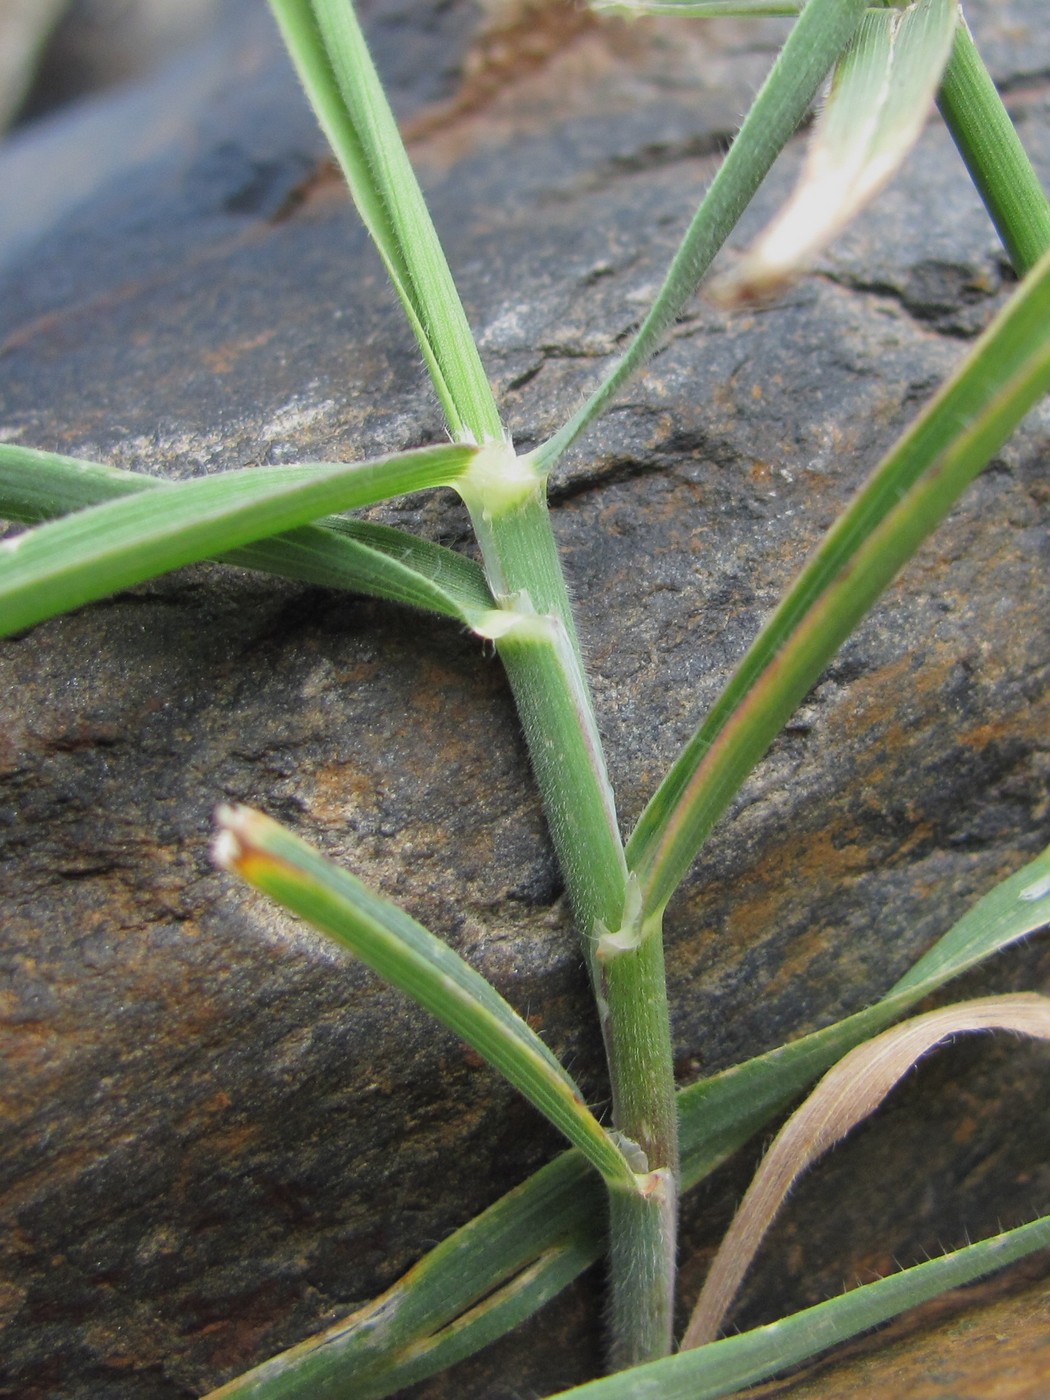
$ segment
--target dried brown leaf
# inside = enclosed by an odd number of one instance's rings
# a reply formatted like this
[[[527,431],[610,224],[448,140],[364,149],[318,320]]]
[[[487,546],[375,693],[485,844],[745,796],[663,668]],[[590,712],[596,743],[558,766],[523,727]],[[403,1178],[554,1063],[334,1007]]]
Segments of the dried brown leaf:
[[[872,1112],[924,1054],[947,1039],[964,1032],[999,1029],[1050,1040],[1050,998],[1025,993],[979,999],[942,1008],[904,1022],[851,1051],[831,1069],[777,1135],[759,1167],[716,1256],[682,1342],[683,1350],[713,1340],[762,1240],[796,1179],[808,1166]]]

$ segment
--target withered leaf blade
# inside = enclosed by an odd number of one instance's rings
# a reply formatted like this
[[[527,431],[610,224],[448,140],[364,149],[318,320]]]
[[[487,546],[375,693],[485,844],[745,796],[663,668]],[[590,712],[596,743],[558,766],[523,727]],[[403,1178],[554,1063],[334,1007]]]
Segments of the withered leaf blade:
[[[836,67],[830,92],[814,129],[800,181],[787,203],[731,274],[714,290],[719,299],[732,303],[769,298],[798,277],[895,174],[919,139],[950,53],[958,16],[957,0],[919,0],[906,8],[869,9],[851,45]]]
[[[872,1112],[924,1054],[942,1042],[963,1032],[1002,1030],[1050,1040],[1050,998],[1024,992],[958,1003],[908,1020],[850,1051],[831,1069],[778,1133],[756,1172],[714,1260],[682,1341],[683,1350],[713,1340],[767,1231],[795,1181],[805,1169]]]

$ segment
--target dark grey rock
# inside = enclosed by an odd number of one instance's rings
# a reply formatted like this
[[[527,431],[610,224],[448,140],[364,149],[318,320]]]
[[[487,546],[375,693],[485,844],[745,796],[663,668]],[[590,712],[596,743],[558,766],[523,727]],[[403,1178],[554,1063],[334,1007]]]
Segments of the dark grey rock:
[[[558,1144],[523,1104],[399,997],[210,867],[206,842],[215,803],[246,800],[283,819],[449,939],[535,1021],[598,1101],[604,1088],[584,979],[506,688],[495,663],[457,629],[369,602],[203,565],[32,630],[0,650],[0,852],[4,861],[2,1233],[4,1346],[0,1390],[29,1399],[190,1397],[317,1328],[388,1285],[424,1250],[547,1158]],[[7,438],[179,477],[255,462],[353,457],[443,436],[414,348],[266,22],[254,9],[207,61],[13,145],[4,173],[39,176],[35,217],[1,244],[0,432]],[[1048,803],[1047,412],[1039,409],[834,663],[723,822],[667,919],[674,1030],[684,1079],[732,1062],[870,1001],[982,891],[1046,844]],[[575,592],[624,824],[629,825],[823,528],[1008,293],[1009,272],[945,137],[933,124],[905,177],[778,307],[732,316],[697,301],[650,369],[557,472],[555,522]],[[581,30],[572,44],[480,107],[434,109],[451,85],[409,87],[437,45],[446,76],[475,18],[471,6],[387,6],[371,12],[401,112],[421,131],[413,147],[500,397],[523,448],[558,426],[636,321],[782,26]],[[800,1194],[743,1303],[743,1323],[814,1300],[876,1261],[915,1257],[1046,1209],[1044,1054],[977,1043],[936,1060]],[[600,1330],[596,1283],[528,1331],[419,1393],[494,1397],[542,1393],[594,1374]],[[969,5],[1043,174],[1050,173],[1046,89],[1050,39],[1037,2]],[[706,1186],[689,1214],[685,1258],[713,1241],[744,1178],[741,1166]],[[384,516],[454,545],[466,542],[463,514],[443,496],[397,503]],[[1046,944],[1035,940],[968,981],[966,990],[1047,984]],[[746,223],[752,231],[788,185],[795,151]],[[127,138],[129,122],[142,139],[120,162],[90,156]]]

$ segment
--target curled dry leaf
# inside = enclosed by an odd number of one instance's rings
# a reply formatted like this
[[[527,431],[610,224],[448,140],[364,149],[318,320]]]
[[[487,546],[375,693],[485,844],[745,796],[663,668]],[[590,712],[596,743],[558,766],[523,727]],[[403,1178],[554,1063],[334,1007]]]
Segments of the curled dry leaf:
[[[945,1007],[904,1022],[851,1051],[831,1069],[777,1135],[759,1167],[716,1256],[682,1342],[682,1349],[698,1346],[713,1339],[766,1232],[796,1179],[808,1166],[874,1110],[923,1055],[943,1041],[962,1032],[999,1029],[1050,1040],[1050,998],[1028,993],[986,998]]]
[[[748,253],[739,267],[714,290],[720,299],[730,303],[764,299],[779,292],[802,272],[894,175],[919,139],[950,52],[958,14],[956,0],[918,0],[906,8],[870,9],[864,18],[852,45],[837,65],[828,99],[818,119],[809,147],[803,175],[792,197]]]

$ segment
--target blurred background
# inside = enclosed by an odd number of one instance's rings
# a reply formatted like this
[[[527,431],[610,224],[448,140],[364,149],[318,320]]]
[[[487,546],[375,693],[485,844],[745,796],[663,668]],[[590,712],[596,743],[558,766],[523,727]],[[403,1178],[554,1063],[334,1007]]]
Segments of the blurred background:
[[[232,0],[0,0],[0,132],[22,127],[88,95],[139,77],[171,58],[174,52],[206,37]]]

